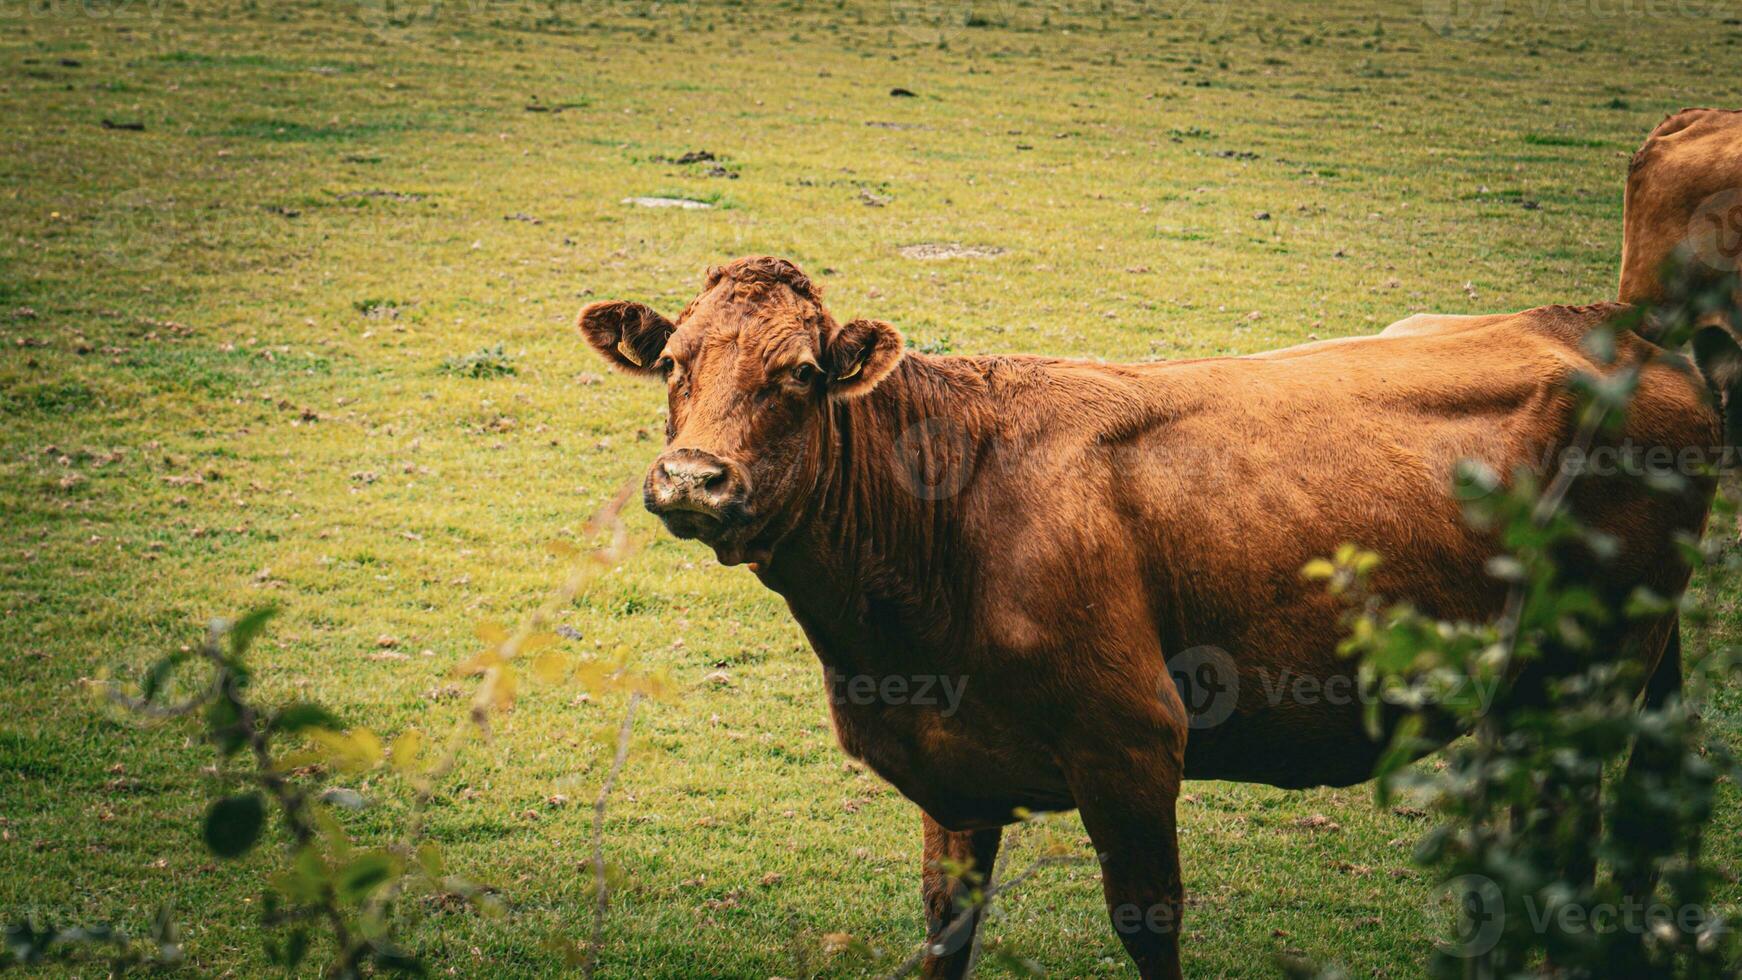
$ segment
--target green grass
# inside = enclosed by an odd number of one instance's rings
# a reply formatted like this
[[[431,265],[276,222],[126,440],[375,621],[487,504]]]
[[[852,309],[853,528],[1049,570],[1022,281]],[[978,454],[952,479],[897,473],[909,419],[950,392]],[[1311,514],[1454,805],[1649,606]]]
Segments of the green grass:
[[[896,24],[885,2],[477,4],[183,4],[164,1],[102,19],[11,4],[0,12],[0,105],[8,124],[0,167],[0,658],[0,912],[144,927],[159,901],[175,900],[194,973],[256,975],[266,968],[253,929],[266,858],[213,866],[198,841],[210,753],[175,732],[124,725],[95,710],[76,684],[104,670],[125,673],[195,638],[209,617],[272,601],[285,611],[256,652],[264,695],[318,699],[385,734],[452,723],[463,704],[438,696],[481,619],[515,619],[559,576],[542,543],[571,533],[656,452],[662,399],[654,388],[608,373],[574,335],[573,314],[592,297],[637,298],[674,315],[710,264],[746,252],[790,256],[823,282],[837,316],[879,316],[958,353],[1031,352],[1120,360],[1252,352],[1319,337],[1367,333],[1414,311],[1483,312],[1613,296],[1626,154],[1664,114],[1686,104],[1742,104],[1742,85],[1704,54],[1734,28],[1668,12],[1562,17],[1521,4],[1486,38],[1433,31],[1408,4],[1190,4],[1165,17],[1128,3],[994,3],[968,25]],[[608,828],[610,855],[630,876],[612,911],[604,963],[610,976],[858,975],[868,963],[822,952],[822,935],[843,930],[902,956],[921,938],[916,810],[834,747],[818,666],[775,596],[634,512],[630,525],[649,545],[566,613],[582,651],[628,643],[676,677],[681,694],[648,710]],[[1358,974],[1412,975],[1431,940],[1424,881],[1407,857],[1422,822],[1374,808],[1369,789],[1303,792],[1205,782],[1182,809],[1190,976],[1252,976],[1286,948],[1342,963]],[[605,762],[596,738],[617,710],[536,685],[458,774],[430,824],[459,869],[502,886],[514,908],[503,923],[435,911],[413,928],[411,944],[459,974],[556,975],[564,968],[543,940],[586,933],[586,806],[545,807],[551,794],[586,799]],[[1009,899],[988,938],[1060,975],[1129,975],[1089,868],[1049,868]],[[355,783],[377,805],[347,819],[362,840],[381,840],[403,812],[403,793],[381,775]],[[446,359],[502,344],[518,373],[479,381],[435,369]],[[912,262],[897,249],[927,241],[1003,247],[997,258]],[[1073,815],[1017,837],[1017,865],[1052,838],[1090,853]],[[1733,793],[1710,840],[1722,864],[1742,870]],[[653,159],[706,149],[729,161],[739,180]],[[621,199],[661,194],[718,202],[713,210],[637,209]],[[1734,741],[1742,723],[1727,699],[1707,714]],[[370,660],[385,632],[410,658]],[[1309,814],[1326,814],[1340,830],[1302,829]],[[103,129],[102,119],[145,122],[144,132]]]

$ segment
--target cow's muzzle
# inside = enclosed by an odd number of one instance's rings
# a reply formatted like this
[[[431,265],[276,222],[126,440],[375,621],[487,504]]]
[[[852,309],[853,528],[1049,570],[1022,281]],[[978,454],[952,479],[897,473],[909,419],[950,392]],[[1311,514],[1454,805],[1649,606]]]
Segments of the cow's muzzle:
[[[675,449],[662,454],[653,464],[644,485],[644,501],[647,509],[661,518],[672,532],[680,537],[709,539],[743,517],[746,482],[736,466],[709,453],[693,449]]]

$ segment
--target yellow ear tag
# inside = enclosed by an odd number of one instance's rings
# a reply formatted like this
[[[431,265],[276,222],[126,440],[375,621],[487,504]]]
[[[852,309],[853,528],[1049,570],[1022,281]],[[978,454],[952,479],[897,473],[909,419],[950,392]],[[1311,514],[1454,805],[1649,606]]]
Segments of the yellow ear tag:
[[[837,377],[836,381],[846,381],[856,376],[862,369],[864,361],[862,360],[854,365],[851,370]]]
[[[617,349],[623,357],[637,367],[643,366],[643,362],[630,344],[628,338],[624,337],[618,342]]]

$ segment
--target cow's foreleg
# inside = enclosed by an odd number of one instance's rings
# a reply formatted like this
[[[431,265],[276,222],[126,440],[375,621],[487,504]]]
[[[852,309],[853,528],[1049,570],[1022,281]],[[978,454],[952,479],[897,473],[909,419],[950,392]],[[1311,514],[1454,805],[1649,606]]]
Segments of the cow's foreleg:
[[[1114,929],[1145,980],[1172,980],[1181,976],[1178,942],[1183,906],[1183,889],[1176,842],[1174,806],[1178,781],[1169,787],[1152,787],[1140,793],[1129,784],[1103,783],[1099,789],[1085,787],[1078,799],[1083,820],[1101,860],[1104,895]]]
[[[982,906],[970,900],[975,886],[988,887],[1002,836],[999,828],[958,832],[947,830],[927,815],[924,819],[923,897],[927,924],[927,950],[922,966],[922,977],[958,979],[967,975],[972,955],[974,935],[981,918]]]
[[[1185,712],[1169,682],[1154,705],[1147,705],[1141,723],[1127,717],[1121,730],[1089,733],[1088,751],[1073,752],[1067,777],[1084,824],[1100,858],[1104,894],[1112,925],[1145,980],[1175,980],[1181,976],[1178,940],[1182,926],[1183,887],[1177,848],[1175,807],[1182,777],[1186,727]]]

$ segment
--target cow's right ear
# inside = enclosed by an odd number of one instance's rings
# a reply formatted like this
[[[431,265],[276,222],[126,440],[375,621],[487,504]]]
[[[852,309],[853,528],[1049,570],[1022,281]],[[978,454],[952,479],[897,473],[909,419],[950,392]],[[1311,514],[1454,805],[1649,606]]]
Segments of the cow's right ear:
[[[590,304],[580,312],[578,327],[589,344],[603,357],[621,370],[638,375],[652,375],[656,373],[653,366],[675,328],[674,324],[649,307],[637,303],[617,301],[603,301]]]

